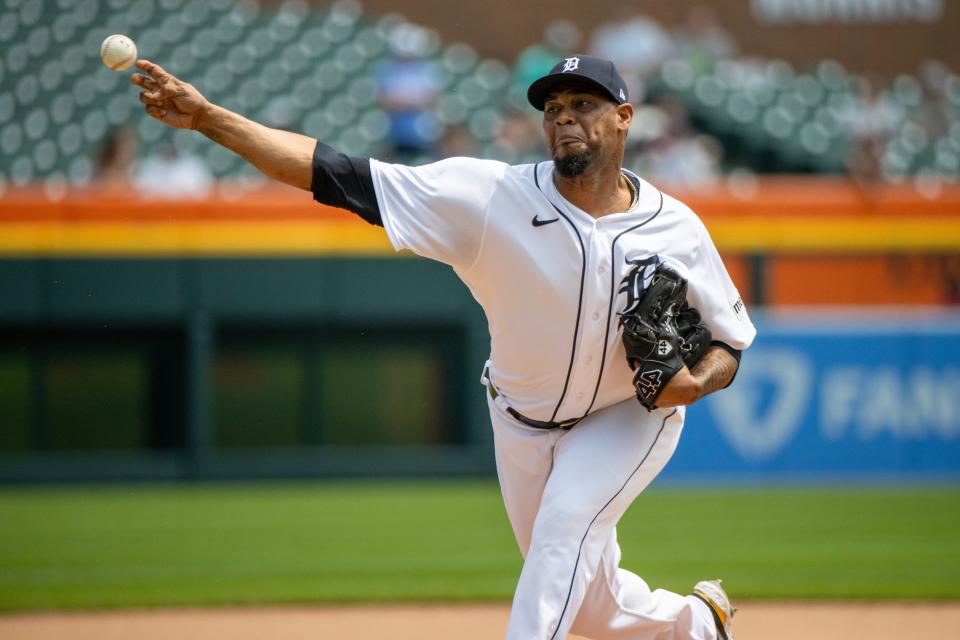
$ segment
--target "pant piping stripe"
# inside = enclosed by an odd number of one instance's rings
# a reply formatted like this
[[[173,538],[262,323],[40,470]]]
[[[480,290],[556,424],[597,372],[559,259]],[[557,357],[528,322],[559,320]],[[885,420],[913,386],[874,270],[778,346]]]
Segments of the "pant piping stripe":
[[[565,603],[558,620],[556,627],[549,640],[555,640],[557,634],[561,626],[563,618],[568,608],[576,575],[577,570],[582,552],[582,548],[586,538],[589,534],[591,527],[603,512],[623,491],[642,466],[649,456],[658,441],[667,420],[677,413],[675,408],[671,413],[664,418],[661,424],[652,444],[639,463],[620,488],[597,513],[588,525],[586,531],[581,539]]]

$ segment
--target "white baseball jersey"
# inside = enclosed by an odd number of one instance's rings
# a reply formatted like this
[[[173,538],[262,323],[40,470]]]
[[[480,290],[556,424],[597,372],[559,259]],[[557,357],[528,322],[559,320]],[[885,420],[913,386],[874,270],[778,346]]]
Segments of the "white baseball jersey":
[[[638,178],[639,198],[630,211],[595,218],[566,201],[554,187],[552,162],[514,167],[499,162],[456,158],[416,168],[371,161],[371,172],[382,222],[393,245],[451,265],[485,310],[492,341],[488,378],[498,392],[488,394],[498,476],[507,513],[524,559],[506,633],[507,640],[562,640],[570,632],[595,638],[662,637],[715,640],[720,636],[709,608],[695,597],[651,589],[640,577],[621,568],[615,526],[626,509],[665,466],[679,442],[684,419],[683,407],[647,411],[637,400],[622,344],[618,314],[640,295],[657,263],[668,263],[688,280],[688,302],[700,311],[714,338],[740,351],[748,346],[756,333],[703,224],[687,207]],[[530,419],[545,422],[579,421],[571,430],[535,428]]]
[[[393,246],[451,265],[485,310],[491,337],[490,378],[512,408],[537,421],[573,420],[636,395],[620,336],[618,312],[638,293],[658,262],[666,262],[688,280],[688,303],[699,310],[714,339],[740,351],[748,347],[756,333],[740,298],[702,222],[688,207],[640,179],[639,199],[631,210],[595,218],[563,199],[553,183],[553,162],[515,166],[487,160],[453,158],[417,168],[371,160],[371,170],[383,223]]]

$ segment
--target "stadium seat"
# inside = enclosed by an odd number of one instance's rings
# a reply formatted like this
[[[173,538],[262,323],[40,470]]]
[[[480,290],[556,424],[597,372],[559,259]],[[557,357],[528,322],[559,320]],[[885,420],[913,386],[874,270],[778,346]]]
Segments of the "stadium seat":
[[[132,121],[144,155],[157,143],[174,140],[204,154],[218,178],[248,176],[243,162],[206,141],[179,134],[139,115],[140,109],[122,74],[106,71],[92,53],[109,33],[130,33],[143,56],[156,60],[198,85],[210,99],[253,117],[261,117],[340,145],[347,153],[373,153],[381,148],[390,123],[378,105],[374,68],[389,57],[392,36],[414,34],[417,54],[438,63],[442,91],[434,110],[442,125],[467,127],[482,153],[496,153],[493,141],[505,113],[526,106],[522,87],[510,87],[510,69],[500,61],[482,58],[469,44],[442,42],[434,31],[412,25],[397,13],[370,17],[356,0],[341,0],[323,8],[303,0],[278,2],[218,0],[24,0],[3,5],[0,19],[0,181],[90,179],[93,156],[111,129]],[[666,95],[686,106],[697,127],[717,137],[740,162],[753,162],[755,170],[843,172],[861,107],[857,93],[863,80],[830,58],[800,70],[781,60],[739,58],[695,66],[681,56],[667,60],[647,81],[648,96]],[[879,92],[893,125],[883,157],[883,169],[894,177],[927,171],[957,178],[960,161],[960,76],[944,68],[940,102],[935,106],[921,75],[901,74]],[[929,125],[919,114],[930,114],[941,125]]]

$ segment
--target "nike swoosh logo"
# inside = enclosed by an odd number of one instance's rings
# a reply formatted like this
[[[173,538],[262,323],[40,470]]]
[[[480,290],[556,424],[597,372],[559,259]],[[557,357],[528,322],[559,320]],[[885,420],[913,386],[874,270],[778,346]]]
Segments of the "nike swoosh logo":
[[[535,227],[538,227],[555,222],[560,218],[556,218],[545,220],[540,219],[538,215],[535,215],[532,221],[532,225]]]

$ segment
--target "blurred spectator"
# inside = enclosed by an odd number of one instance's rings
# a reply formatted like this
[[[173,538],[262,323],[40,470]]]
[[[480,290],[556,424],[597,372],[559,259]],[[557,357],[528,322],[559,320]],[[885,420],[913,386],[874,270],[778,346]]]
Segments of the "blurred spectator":
[[[94,160],[93,183],[97,189],[109,191],[124,191],[130,188],[135,170],[138,145],[138,140],[133,129],[130,125],[124,125],[114,129],[108,133],[97,153]]]
[[[628,140],[634,163],[640,173],[656,184],[663,184],[673,188],[698,188],[714,185],[719,179],[721,161],[723,154],[721,145],[715,138],[695,131],[691,128],[687,111],[681,104],[673,100],[662,98],[655,104],[637,109],[635,119],[636,133]]]
[[[643,14],[624,6],[619,10],[615,19],[598,27],[593,35],[590,50],[590,54],[614,61],[629,88],[631,101],[636,104],[643,100],[644,92],[644,76],[656,68],[675,53],[676,47],[670,35],[659,23]]]
[[[675,32],[675,41],[694,73],[700,74],[713,68],[716,61],[733,57],[736,53],[736,45],[731,35],[721,26],[714,8],[706,5],[697,5],[688,12],[686,23]]]
[[[881,81],[864,77],[859,79],[857,87],[858,95],[850,109],[842,118],[852,135],[850,151],[847,160],[847,171],[862,195],[868,196],[875,187],[884,180],[884,156],[889,138],[897,121],[897,117],[883,99],[883,94],[877,88]]]
[[[576,52],[582,40],[582,36],[578,27],[569,20],[558,19],[550,22],[545,29],[542,42],[536,43],[529,46],[520,53],[515,64],[512,81],[516,91],[522,95],[524,104],[526,104],[526,88],[536,80],[549,72],[554,65],[562,58],[570,56]]]
[[[918,76],[924,87],[927,92],[938,101],[944,100],[946,87],[952,75],[950,68],[944,63],[938,60],[927,60],[920,65]]]
[[[655,142],[653,148],[648,152],[649,180],[677,188],[699,188],[711,186],[717,183],[720,175],[720,159],[722,155],[722,149],[718,141],[709,135],[687,132],[681,135],[665,137]]]
[[[422,28],[408,24],[400,24],[390,33],[391,58],[380,65],[375,72],[379,102],[389,115],[390,123],[388,138],[391,159],[402,162],[414,162],[424,155],[434,152],[442,134],[442,127],[431,111],[441,89],[441,74],[435,64],[424,57],[429,46],[430,34]]]
[[[952,73],[946,65],[938,61],[928,60],[920,66],[917,76],[918,88],[925,97],[919,111],[916,115],[923,126],[933,139],[948,135],[951,123],[955,117],[954,112],[954,105],[950,104],[947,88],[951,82]]]
[[[199,157],[179,150],[175,144],[169,143],[162,146],[159,153],[150,156],[142,162],[136,175],[136,185],[142,196],[151,198],[174,199],[202,199],[209,196],[213,186],[214,178],[208,167]]]
[[[529,111],[515,108],[511,108],[503,114],[493,145],[493,154],[496,158],[509,163],[517,163],[530,162],[541,159],[547,155],[541,131],[539,114],[532,116]]]
[[[441,158],[460,157],[468,157],[476,155],[476,138],[472,135],[467,127],[463,125],[450,125],[445,128],[440,141],[439,150]]]

